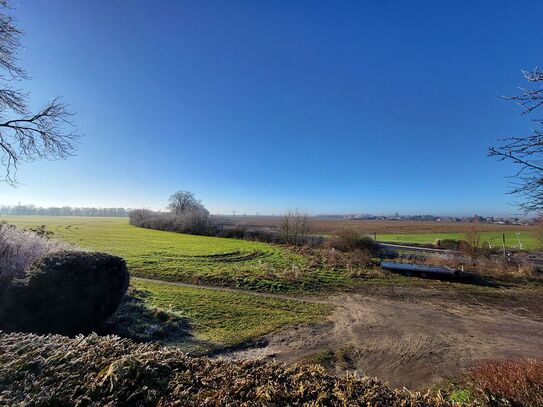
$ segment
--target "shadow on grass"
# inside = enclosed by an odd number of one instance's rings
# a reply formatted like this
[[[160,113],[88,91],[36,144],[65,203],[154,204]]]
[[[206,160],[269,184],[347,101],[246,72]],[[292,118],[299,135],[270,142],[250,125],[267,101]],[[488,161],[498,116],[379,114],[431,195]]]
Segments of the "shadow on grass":
[[[216,349],[218,345],[196,338],[192,332],[192,327],[189,320],[166,311],[146,306],[143,299],[148,294],[144,291],[136,290],[130,290],[114,315],[104,323],[98,333],[102,335],[115,335],[133,340],[137,342],[158,342],[162,344],[179,346],[189,353],[204,354]]]

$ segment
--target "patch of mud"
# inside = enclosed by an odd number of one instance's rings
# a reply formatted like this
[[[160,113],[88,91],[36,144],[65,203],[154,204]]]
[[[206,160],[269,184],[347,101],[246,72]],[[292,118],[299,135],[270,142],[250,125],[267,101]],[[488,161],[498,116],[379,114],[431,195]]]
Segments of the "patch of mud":
[[[328,302],[336,305],[336,309],[326,322],[321,324],[309,324],[287,329],[263,338],[268,345],[263,347],[227,352],[223,356],[236,359],[251,358],[266,358],[289,362],[308,361],[323,351],[332,353],[328,359],[336,362],[331,368],[337,372],[353,371],[361,375],[377,376],[395,387],[426,388],[443,380],[457,376],[462,370],[480,360],[527,357],[543,357],[543,322],[540,315],[523,315],[492,304],[480,305],[447,299],[411,295],[398,299],[371,296],[367,294],[343,294],[329,298]]]

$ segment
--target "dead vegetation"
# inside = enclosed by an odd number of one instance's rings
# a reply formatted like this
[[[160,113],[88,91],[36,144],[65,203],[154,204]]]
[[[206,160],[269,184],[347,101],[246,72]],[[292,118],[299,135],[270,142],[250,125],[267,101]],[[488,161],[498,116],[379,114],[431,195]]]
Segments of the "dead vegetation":
[[[441,394],[433,392],[423,394],[391,389],[376,379],[352,376],[339,377],[328,374],[322,368],[315,366],[300,366],[288,367],[283,364],[271,364],[261,361],[231,361],[189,357],[177,349],[161,347],[155,344],[139,344],[113,336],[101,337],[94,335],[72,339],[60,336],[39,336],[27,334],[0,334],[0,405],[83,405],[87,406],[118,405],[149,406],[232,406],[286,405],[301,406],[367,405],[376,406],[451,406]]]
[[[44,226],[36,228],[33,230],[22,230],[1,220],[0,225],[0,284],[5,285],[15,278],[23,278],[25,269],[32,263],[47,254],[56,252],[65,251],[81,250],[70,244],[56,240],[49,239],[49,235]]]
[[[453,254],[446,254],[437,253],[426,256],[423,260],[418,260],[417,262],[430,265],[443,266],[455,269],[462,269],[476,274],[482,277],[486,277],[510,280],[540,279],[539,275],[533,264],[526,260],[510,261],[508,259],[504,260],[503,257],[494,255],[480,255],[473,257],[464,257]]]
[[[543,360],[539,359],[522,359],[517,360],[487,361],[470,370],[467,376],[467,386],[473,396],[486,404],[493,406],[543,406]]]

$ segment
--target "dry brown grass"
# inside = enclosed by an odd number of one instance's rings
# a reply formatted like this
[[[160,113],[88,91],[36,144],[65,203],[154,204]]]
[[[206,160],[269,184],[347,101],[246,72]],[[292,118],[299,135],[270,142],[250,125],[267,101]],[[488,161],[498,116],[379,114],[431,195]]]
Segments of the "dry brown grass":
[[[192,358],[178,350],[151,344],[138,344],[115,337],[101,337],[94,335],[72,339],[60,336],[40,336],[25,334],[0,334],[0,405],[17,405],[154,406],[327,406],[354,405],[381,406],[451,406],[438,392],[424,394],[393,390],[376,379],[352,376],[340,377],[327,374],[323,368],[315,366],[287,366],[283,364],[270,364],[263,361],[241,361],[213,360],[204,357]]]
[[[537,273],[535,267],[530,263],[526,261],[516,262],[505,262],[499,257],[488,257],[482,256],[476,257],[474,261],[452,254],[444,254],[436,253],[425,257],[424,264],[444,266],[456,269],[465,268],[466,271],[474,271],[483,276],[506,278],[537,278]]]
[[[481,364],[470,371],[468,375],[468,380],[469,386],[478,398],[485,403],[491,406],[510,406],[514,407],[527,406],[543,406],[543,360],[533,359],[518,360],[488,361]]]

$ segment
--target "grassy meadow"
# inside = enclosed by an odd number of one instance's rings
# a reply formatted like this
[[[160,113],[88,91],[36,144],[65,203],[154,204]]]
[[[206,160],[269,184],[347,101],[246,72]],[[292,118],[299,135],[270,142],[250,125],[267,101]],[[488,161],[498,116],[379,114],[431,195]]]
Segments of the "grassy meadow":
[[[451,222],[400,220],[362,220],[313,218],[312,223],[312,233],[324,236],[330,236],[339,230],[346,229],[354,230],[372,237],[376,236],[377,240],[390,242],[407,243],[432,244],[438,239],[462,239],[463,232],[471,226],[467,222]],[[477,226],[481,231],[482,242],[489,242],[494,246],[502,246],[502,233],[505,233],[507,248],[519,248],[516,232],[519,234],[523,249],[528,250],[542,249],[543,244],[533,236],[536,230],[533,226],[511,225],[505,225],[490,223],[481,223]],[[248,227],[266,227],[277,229],[281,221],[281,217],[268,217],[239,216],[225,218],[225,222],[230,225],[244,225]]]
[[[285,276],[292,267],[304,268],[308,259],[280,247],[257,242],[190,235],[144,229],[129,225],[127,218],[47,217],[1,217],[0,219],[24,228],[45,224],[55,237],[88,249],[103,251],[121,256],[126,259],[131,275],[161,280],[236,286],[259,289],[263,291],[303,291],[304,286],[291,283]],[[163,310],[188,320],[191,328],[191,338],[180,338],[178,345],[191,349],[195,347],[199,350],[211,350],[225,346],[232,346],[274,331],[284,326],[316,321],[324,318],[331,310],[330,306],[297,301],[271,298],[255,295],[176,285],[132,279],[131,285],[148,307]],[[306,283],[317,285],[319,281],[307,279]]]
[[[392,233],[390,234],[377,234],[376,236],[378,241],[392,242],[406,244],[410,243],[425,244],[430,244],[434,243],[439,239],[462,239],[462,233]],[[519,243],[515,231],[481,231],[481,243],[489,242],[494,247],[502,247],[502,233],[505,233],[505,241],[506,247],[519,249]],[[542,244],[529,230],[521,229],[519,233],[519,237],[523,250],[533,250],[540,249]]]
[[[347,284],[348,278],[342,273],[333,270],[314,268],[308,269],[308,258],[281,247],[260,242],[183,234],[139,228],[129,224],[126,218],[13,216],[0,218],[22,227],[29,227],[43,224],[54,233],[54,237],[77,245],[84,248],[111,253],[123,257],[127,262],[132,276],[171,281],[235,287],[270,292],[313,292],[329,287],[335,287]]]

